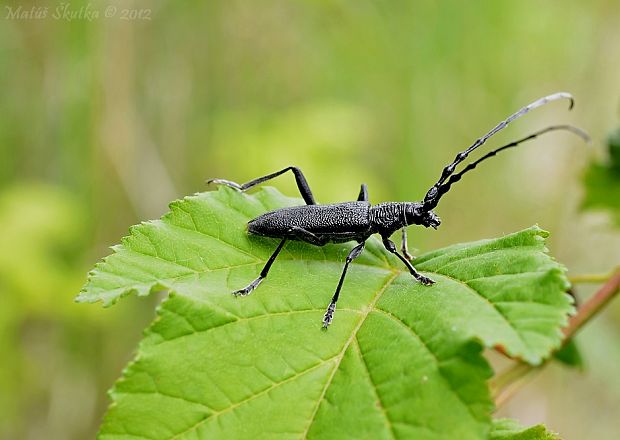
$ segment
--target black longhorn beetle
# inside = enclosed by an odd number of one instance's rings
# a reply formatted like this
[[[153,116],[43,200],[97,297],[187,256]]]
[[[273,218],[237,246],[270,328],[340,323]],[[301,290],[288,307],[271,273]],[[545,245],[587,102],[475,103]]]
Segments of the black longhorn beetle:
[[[508,148],[513,147],[551,131],[567,130],[588,141],[588,135],[578,128],[570,125],[556,125],[547,127],[528,136],[498,148],[469,164],[461,171],[454,174],[456,166],[465,160],[469,154],[510,123],[533,109],[559,99],[570,100],[569,111],[575,102],[569,93],[560,92],[539,99],[524,107],[498,124],[464,151],[457,154],[453,162],[444,168],[438,181],[430,188],[421,202],[385,202],[373,206],[368,202],[367,184],[362,184],[357,201],[352,201],[318,206],[303,174],[299,168],[290,166],[268,175],[257,178],[241,185],[232,181],[221,179],[211,179],[208,183],[222,184],[243,191],[290,171],[294,174],[298,188],[307,205],[277,209],[261,215],[248,223],[248,233],[282,239],[257,278],[244,288],[233,292],[234,296],[245,296],[251,293],[267,275],[274,261],[288,240],[297,240],[321,247],[329,242],[338,243],[354,241],[359,243],[348,253],[337,287],[323,318],[323,328],[328,327],[332,321],[339,295],[350,263],[362,253],[367,239],[374,233],[380,234],[385,248],[399,258],[416,280],[424,285],[431,285],[435,281],[417,272],[411,262],[412,258],[407,249],[406,227],[410,225],[421,225],[437,229],[441,222],[440,218],[431,210],[437,206],[440,199],[464,174],[473,169],[481,162]],[[402,232],[401,254],[389,237],[400,228]]]

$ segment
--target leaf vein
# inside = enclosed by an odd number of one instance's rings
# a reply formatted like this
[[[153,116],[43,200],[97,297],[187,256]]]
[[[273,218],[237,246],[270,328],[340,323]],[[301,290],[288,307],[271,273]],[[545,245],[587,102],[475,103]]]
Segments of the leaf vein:
[[[449,380],[441,373],[440,367],[441,361],[428,345],[426,341],[422,339],[420,335],[412,328],[395,315],[389,312],[379,308],[375,310],[382,313],[388,317],[393,319],[397,324],[402,326],[422,344],[427,351],[433,358],[437,367],[437,370],[446,385],[453,391],[457,398],[467,410],[473,419],[477,420],[476,416],[473,412],[471,405],[466,402],[453,386]]]
[[[527,343],[523,337],[515,328],[515,326],[501,309],[497,305],[468,284],[466,282],[445,274],[446,273],[436,273],[439,275],[449,279],[465,287],[469,291],[474,293],[478,297],[482,299],[490,305],[505,322],[510,330],[515,334],[518,339],[527,349],[531,348]]]
[[[336,355],[328,359],[323,360],[315,365],[303,371],[296,373],[281,381],[273,384],[253,395],[219,411],[215,411],[210,415],[172,437],[171,440],[176,439],[185,434],[198,428],[200,425],[221,415],[231,411],[251,401],[268,393],[272,390],[294,380],[319,368],[327,363],[339,357]]]
[[[346,351],[356,337],[359,330],[372,310],[374,309],[377,302],[387,289],[398,276],[401,272],[393,272],[374,296],[370,303],[363,314],[359,322],[353,330],[351,335],[341,351],[336,357],[337,361],[323,389],[320,397],[318,400],[302,438],[307,438],[308,433],[315,420],[317,414],[321,404],[324,399],[328,389],[330,387]]]
[[[166,343],[180,340],[180,339],[211,331],[220,328],[230,325],[235,324],[252,321],[258,319],[271,318],[275,316],[287,316],[295,314],[318,312],[323,313],[325,309],[319,308],[312,309],[303,309],[280,312],[267,313],[244,317],[238,317],[233,321],[226,322],[216,326],[200,329],[190,333],[186,333],[173,338],[163,340],[153,345],[160,345]],[[362,311],[354,309],[344,308],[340,308],[339,311],[346,311],[358,314],[364,313]]]
[[[371,385],[371,387],[374,392],[378,406],[385,419],[387,425],[393,438],[397,438],[391,421],[387,413],[380,397],[378,389],[372,378],[371,374],[358,341],[356,336],[354,346],[356,347],[364,368],[364,370]]]

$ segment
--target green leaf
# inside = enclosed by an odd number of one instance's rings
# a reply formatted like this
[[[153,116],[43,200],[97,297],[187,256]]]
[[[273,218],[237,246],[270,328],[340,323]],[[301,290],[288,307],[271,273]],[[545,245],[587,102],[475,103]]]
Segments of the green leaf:
[[[556,434],[547,430],[545,426],[540,424],[532,427],[526,428],[522,427],[517,421],[510,419],[498,419],[493,421],[493,427],[489,439],[492,440],[561,440],[559,436]]]
[[[330,330],[321,331],[321,319],[338,279],[350,244],[316,247],[301,243],[288,243],[260,288],[247,298],[235,298],[229,293],[255,278],[278,241],[245,234],[245,222],[270,209],[300,203],[268,188],[248,196],[223,187],[216,192],[202,193],[171,204],[171,212],[160,220],[135,226],[113,254],[97,265],[77,300],[91,302],[102,300],[106,306],[129,294],[146,295],[153,291],[168,289],[172,294],[161,305],[156,319],[140,345],[136,357],[111,392],[113,402],[101,428],[101,438],[248,438],[265,437],[449,439],[457,432],[462,439],[484,438],[490,430],[492,404],[486,382],[492,372],[481,353],[483,347],[501,345],[508,354],[536,365],[559,346],[567,316],[573,310],[563,267],[545,254],[544,239],[548,234],[536,226],[498,239],[456,245],[417,257],[415,266],[438,282],[429,288],[414,281],[397,260],[388,257],[377,239],[369,240],[366,251],[350,268]]]
[[[599,164],[592,164],[586,172],[585,177],[586,195],[581,207],[588,209],[602,209],[608,211],[611,215],[616,225],[620,226],[620,170],[612,167]]]
[[[561,349],[554,353],[553,357],[557,360],[565,365],[570,367],[574,367],[578,369],[583,370],[585,365],[583,357],[579,348],[577,344],[574,339],[569,339],[564,345]]]
[[[620,173],[620,127],[610,133],[608,140],[608,147],[610,163],[610,168],[614,169],[618,173]]]

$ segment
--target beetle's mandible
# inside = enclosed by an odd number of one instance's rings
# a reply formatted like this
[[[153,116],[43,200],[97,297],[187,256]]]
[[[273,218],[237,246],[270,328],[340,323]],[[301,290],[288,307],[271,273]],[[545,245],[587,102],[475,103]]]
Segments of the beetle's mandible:
[[[588,135],[579,128],[569,125],[556,125],[547,127],[492,151],[465,166],[460,172],[455,173],[456,167],[466,159],[468,155],[513,121],[531,110],[556,100],[567,98],[570,102],[569,111],[573,106],[573,97],[568,93],[560,92],[539,99],[522,108],[501,122],[465,150],[456,155],[455,160],[444,168],[439,179],[428,191],[421,202],[387,202],[372,206],[369,202],[366,184],[362,184],[357,201],[323,205],[318,205],[300,168],[291,166],[241,185],[232,181],[221,179],[211,179],[208,183],[222,184],[243,191],[276,177],[288,171],[292,172],[306,205],[284,208],[268,212],[248,222],[248,233],[269,237],[280,238],[280,242],[256,279],[245,288],[235,291],[234,295],[246,296],[252,292],[268,274],[273,263],[288,240],[297,240],[320,246],[330,243],[354,241],[358,243],[348,254],[336,289],[324,315],[322,327],[327,328],[332,321],[341,289],[350,263],[362,253],[366,240],[373,234],[379,234],[386,249],[398,257],[417,281],[425,285],[434,284],[433,280],[417,272],[411,262],[412,258],[407,249],[406,227],[410,225],[420,225],[437,229],[442,221],[433,211],[440,199],[464,174],[473,169],[481,162],[506,149],[513,147],[551,131],[566,130],[575,134],[588,141]],[[402,243],[400,253],[390,236],[398,230],[402,230]]]

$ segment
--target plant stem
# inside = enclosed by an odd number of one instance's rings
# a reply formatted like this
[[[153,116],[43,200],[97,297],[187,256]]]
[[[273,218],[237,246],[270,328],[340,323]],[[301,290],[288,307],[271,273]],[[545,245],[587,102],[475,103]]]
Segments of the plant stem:
[[[608,303],[620,290],[620,270],[617,269],[616,272],[609,277],[606,283],[579,308],[577,314],[570,318],[568,326],[563,331],[565,337],[564,344],[586,323],[601,310],[605,307]]]
[[[500,407],[509,400],[526,384],[537,374],[542,371],[543,365],[534,367],[524,364],[519,364],[528,368],[514,369],[520,373],[515,376],[514,380],[505,384],[505,385],[494,392],[494,399],[496,407]]]
[[[504,388],[523,377],[530,369],[528,364],[523,363],[519,362],[519,363],[514,364],[508,369],[504,371],[500,374],[492,378],[489,382],[492,389],[494,393],[496,392],[498,393]]]
[[[616,273],[620,270],[620,266],[607,273],[603,274],[583,274],[571,276],[567,277],[572,284],[585,283],[598,283],[605,282],[609,279]]]

